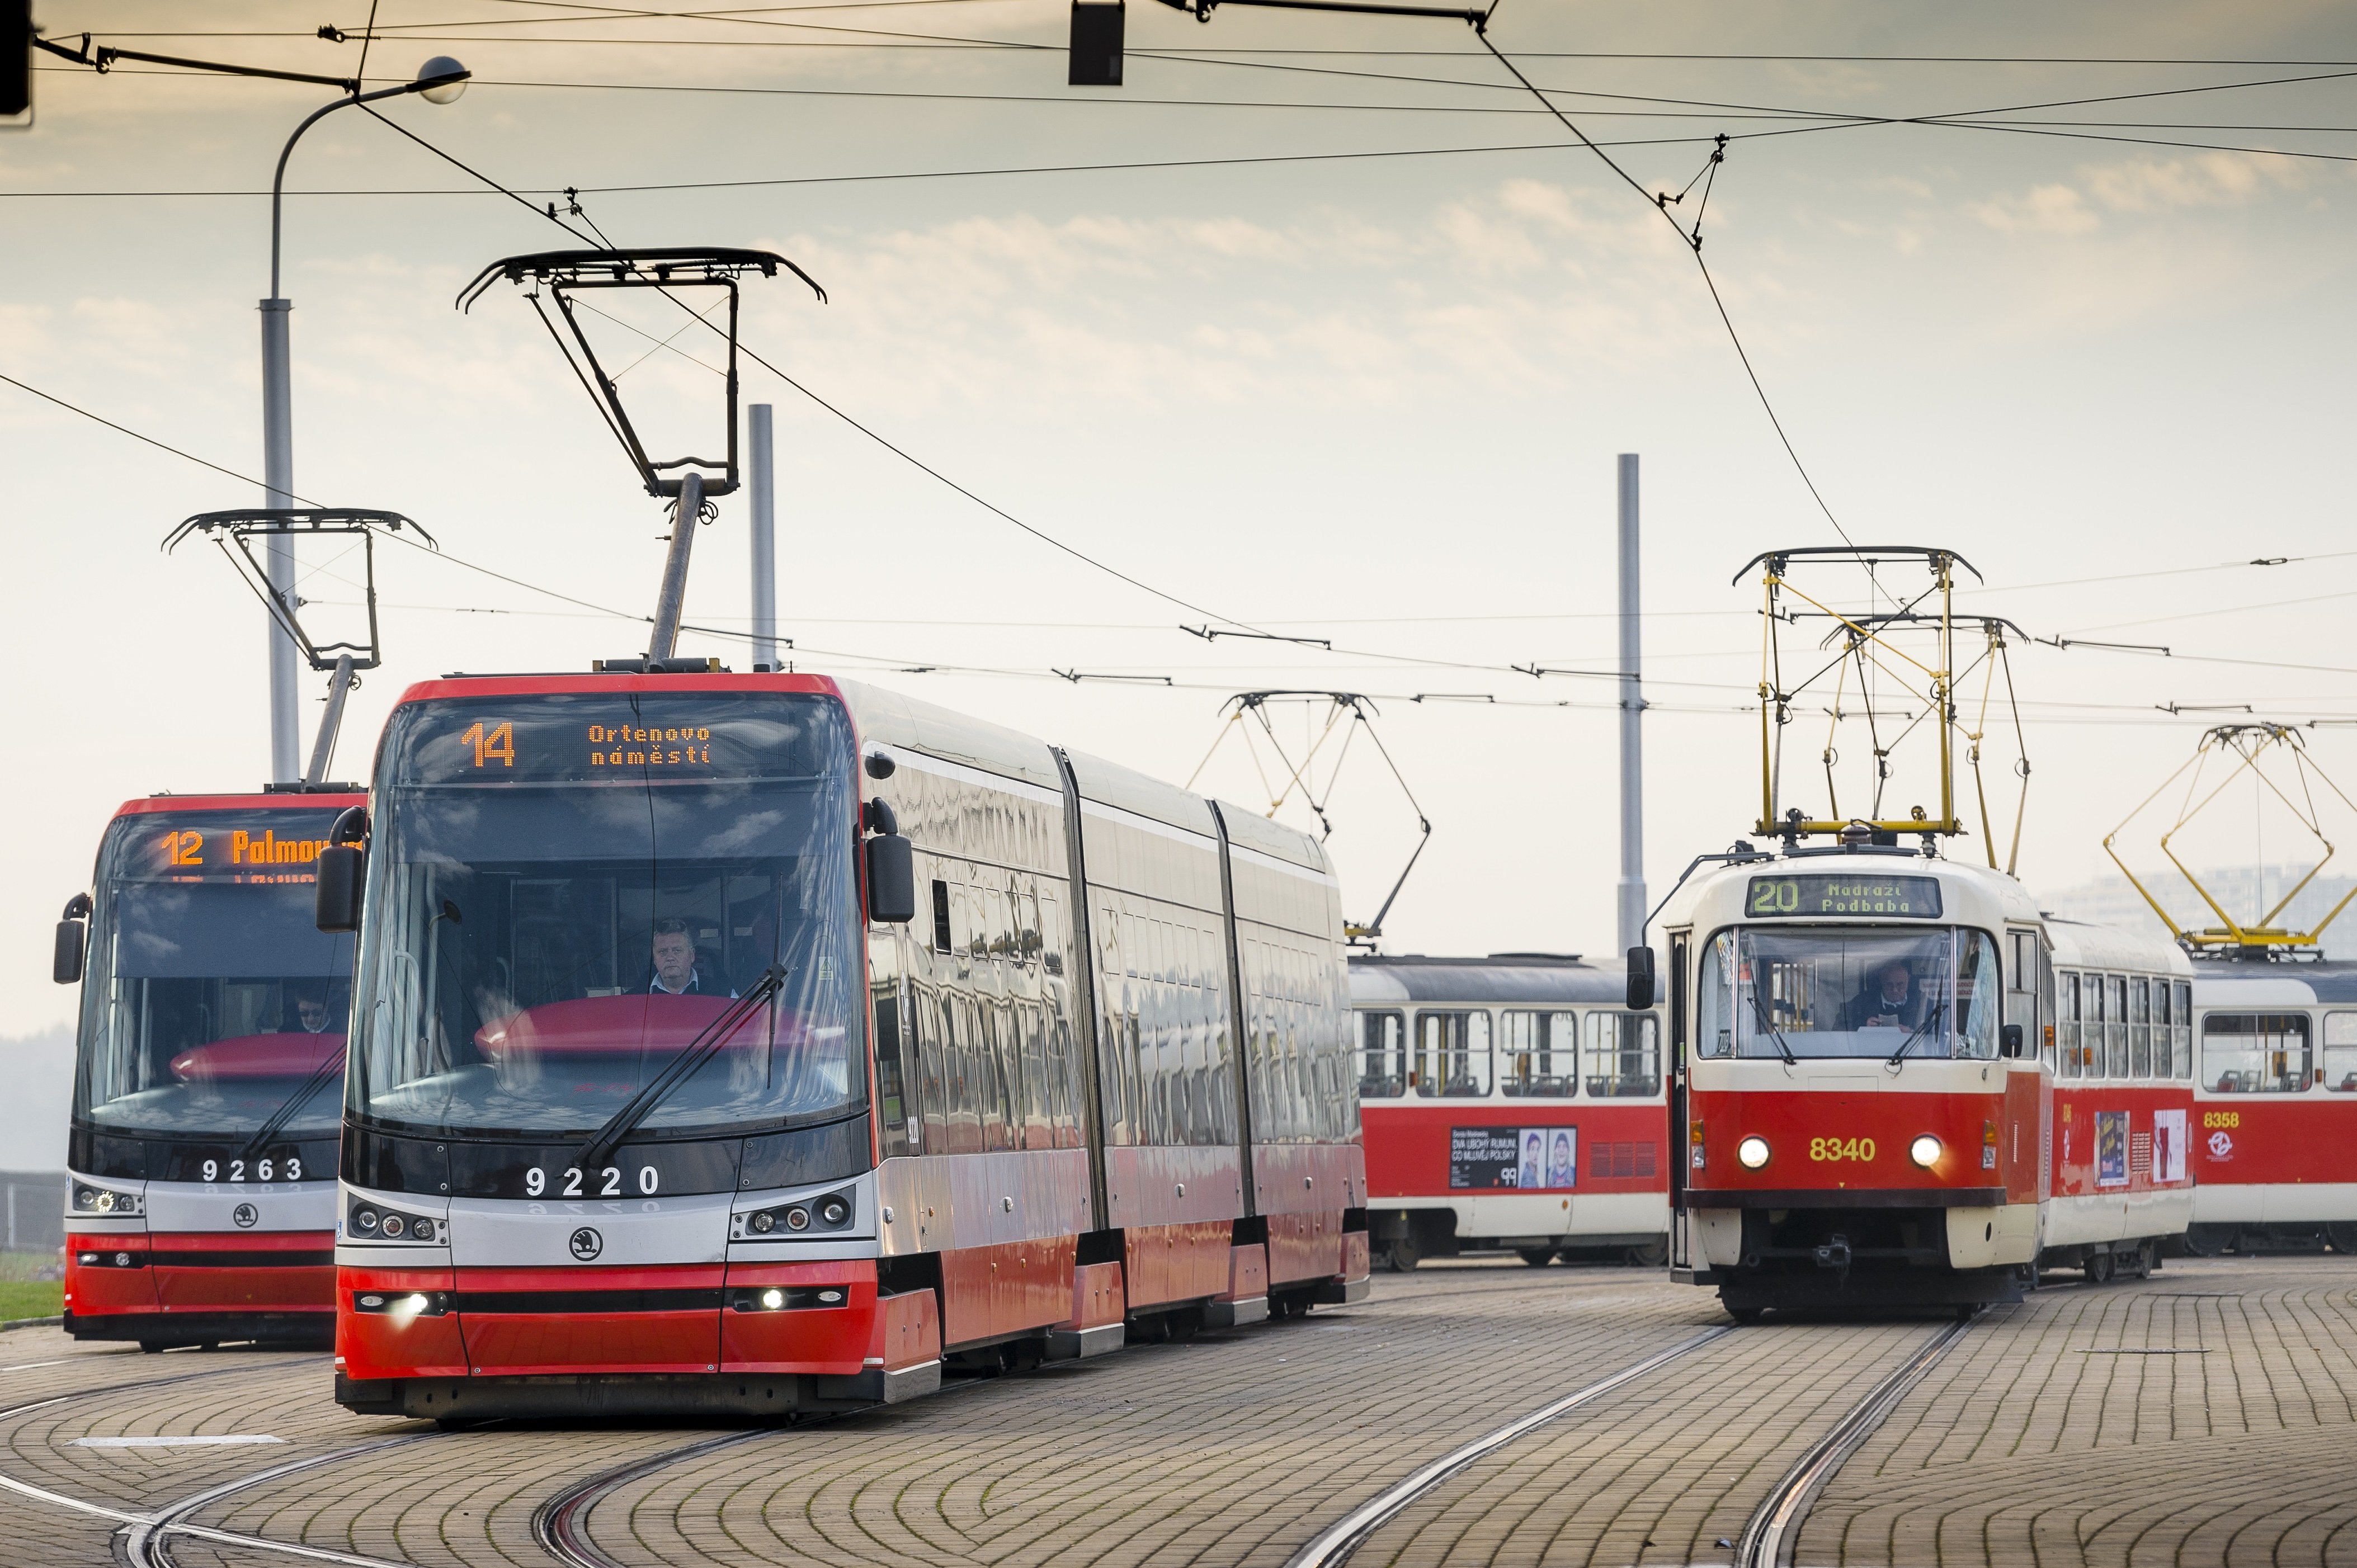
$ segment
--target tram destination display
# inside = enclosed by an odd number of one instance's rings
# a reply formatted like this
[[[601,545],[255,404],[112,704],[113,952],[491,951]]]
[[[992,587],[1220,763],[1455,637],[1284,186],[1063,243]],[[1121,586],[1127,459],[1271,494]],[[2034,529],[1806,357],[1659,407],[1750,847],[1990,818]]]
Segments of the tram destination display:
[[[1449,1187],[1458,1190],[1536,1190],[1566,1189],[1576,1186],[1577,1168],[1577,1126],[1558,1125],[1544,1127],[1489,1126],[1458,1126],[1450,1128]]]
[[[1825,916],[1867,916],[1935,920],[1943,914],[1940,884],[1933,876],[1823,874],[1754,875],[1749,881],[1744,908],[1747,917],[1803,918]]]

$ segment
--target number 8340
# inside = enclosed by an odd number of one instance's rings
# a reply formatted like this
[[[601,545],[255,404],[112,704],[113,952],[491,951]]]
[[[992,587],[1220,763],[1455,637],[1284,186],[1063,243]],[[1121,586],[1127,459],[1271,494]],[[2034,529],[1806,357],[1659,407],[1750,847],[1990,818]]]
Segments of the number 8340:
[[[625,1196],[624,1185],[625,1174],[621,1167],[608,1165],[597,1172],[593,1181],[581,1168],[568,1167],[555,1175],[538,1167],[528,1168],[524,1175],[525,1196],[534,1197],[553,1195],[561,1197],[609,1197]],[[651,1196],[658,1192],[660,1177],[655,1166],[642,1165],[636,1173],[635,1185],[638,1194]]]

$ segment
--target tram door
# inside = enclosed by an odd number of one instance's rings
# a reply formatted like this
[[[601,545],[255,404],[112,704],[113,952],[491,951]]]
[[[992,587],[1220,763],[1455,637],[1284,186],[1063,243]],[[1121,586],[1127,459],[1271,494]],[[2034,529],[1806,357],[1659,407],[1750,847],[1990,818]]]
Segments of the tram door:
[[[1689,934],[1678,931],[1670,937],[1667,1005],[1671,1067],[1666,1101],[1667,1122],[1663,1144],[1668,1165],[1670,1216],[1671,1268],[1674,1273],[1693,1268],[1688,1214],[1684,1199],[1688,1176],[1688,1047],[1687,966]]]

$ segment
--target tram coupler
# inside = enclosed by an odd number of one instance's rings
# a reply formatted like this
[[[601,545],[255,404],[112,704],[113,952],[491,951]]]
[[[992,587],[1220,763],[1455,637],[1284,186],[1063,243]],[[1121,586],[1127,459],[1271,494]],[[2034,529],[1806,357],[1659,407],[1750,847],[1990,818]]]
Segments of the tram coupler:
[[[1837,1232],[1826,1242],[1812,1249],[1812,1259],[1819,1268],[1832,1270],[1845,1275],[1849,1272],[1853,1256],[1852,1249],[1846,1236]]]

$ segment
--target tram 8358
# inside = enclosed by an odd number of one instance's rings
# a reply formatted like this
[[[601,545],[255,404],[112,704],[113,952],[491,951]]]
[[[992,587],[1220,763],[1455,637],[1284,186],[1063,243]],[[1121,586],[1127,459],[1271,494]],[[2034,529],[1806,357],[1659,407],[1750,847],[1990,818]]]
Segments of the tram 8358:
[[[455,1420],[522,1412],[827,1409],[909,1397],[938,1385],[944,1362],[998,1368],[1354,1298],[1367,1288],[1364,1188],[1335,877],[1313,840],[1103,762],[889,694],[816,675],[707,672],[445,680],[407,691],[383,733],[370,805],[337,831],[366,844],[364,897],[348,903],[350,849],[321,880],[322,923],[361,919],[338,1244],[337,1398],[351,1408]]]
[[[152,798],[123,805],[102,840],[92,896],[76,896],[59,931],[56,979],[82,985],[70,1140],[64,1326],[78,1338],[136,1340],[150,1349],[224,1340],[327,1340],[332,1331],[336,1157],[351,940],[314,927],[314,867],[333,820],[361,799],[356,792]]]

